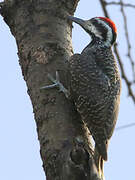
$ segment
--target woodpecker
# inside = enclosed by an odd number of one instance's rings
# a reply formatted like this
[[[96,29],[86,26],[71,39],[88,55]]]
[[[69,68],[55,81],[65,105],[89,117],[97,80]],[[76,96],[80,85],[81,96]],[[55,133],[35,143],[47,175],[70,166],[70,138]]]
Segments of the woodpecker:
[[[70,92],[71,96],[80,115],[82,119],[87,126],[95,142],[95,154],[99,153],[98,154],[98,158],[96,158],[98,170],[100,169],[101,173],[101,176],[103,176],[103,161],[107,159],[107,153],[108,143],[113,133],[117,119],[118,115],[120,100],[121,85],[121,81],[116,61],[113,55],[111,47],[112,47],[116,39],[117,34],[117,30],[115,25],[111,19],[103,17],[96,17],[89,20],[83,20],[75,17],[69,16],[70,20],[78,24],[89,34],[91,38],[91,42],[86,46],[80,54],[75,54],[71,57],[69,61],[70,79]]]
[[[70,93],[70,97],[73,101],[79,114],[80,114],[82,120],[87,126],[95,142],[95,162],[100,175],[103,180],[103,162],[107,160],[107,155],[108,143],[113,133],[117,119],[118,115],[120,100],[121,85],[121,81],[116,61],[113,55],[112,47],[115,42],[117,34],[117,30],[115,25],[111,19],[103,17],[96,17],[89,20],[83,20],[75,17],[69,16],[68,19],[76,23],[82,27],[91,37],[91,41],[83,50],[80,54],[75,54],[70,58],[69,63],[69,74],[68,72],[69,80],[69,89],[68,93],[63,89],[63,85],[60,89],[61,91],[65,92],[67,98]],[[49,87],[61,86],[59,79],[58,74],[56,74],[56,81],[51,77],[51,81],[56,84]],[[42,88],[48,88],[48,86]]]

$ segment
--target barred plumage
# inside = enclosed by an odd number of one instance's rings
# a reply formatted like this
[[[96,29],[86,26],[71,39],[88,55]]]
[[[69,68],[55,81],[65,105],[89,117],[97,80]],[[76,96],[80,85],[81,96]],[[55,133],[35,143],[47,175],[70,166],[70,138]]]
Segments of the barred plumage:
[[[103,161],[107,159],[107,153],[108,143],[113,133],[117,119],[119,108],[120,101],[121,83],[120,77],[116,61],[113,55],[111,48],[116,39],[116,28],[114,23],[110,19],[102,17],[98,17],[90,19],[85,21],[81,19],[70,16],[68,18],[78,24],[90,35],[92,40],[88,46],[84,48],[81,54],[75,54],[70,58],[69,63],[69,70],[68,74],[69,86],[69,91],[61,84],[59,79],[58,72],[56,72],[56,80],[48,73],[48,77],[54,84],[42,87],[41,89],[46,89],[50,88],[59,87],[59,90],[63,92],[68,99],[69,95],[72,100],[73,100],[77,110],[85,124],[86,124],[95,142],[95,152],[94,157],[96,165],[102,180],[104,179],[103,174]]]
[[[95,142],[95,147],[97,152],[99,153],[98,166],[100,166],[102,172],[103,165],[102,162],[107,159],[107,150],[108,142],[112,135],[117,119],[120,101],[120,95],[121,83],[117,65],[111,49],[111,47],[114,42],[116,38],[116,29],[113,29],[114,25],[112,26],[105,21],[105,19],[96,18],[86,21],[72,17],[68,18],[77,23],[83,27],[85,31],[91,35],[92,39],[91,43],[83,50],[81,54],[74,54],[69,61],[70,87],[70,91],[71,97],[74,102],[78,112],[80,113],[82,119],[87,125]]]

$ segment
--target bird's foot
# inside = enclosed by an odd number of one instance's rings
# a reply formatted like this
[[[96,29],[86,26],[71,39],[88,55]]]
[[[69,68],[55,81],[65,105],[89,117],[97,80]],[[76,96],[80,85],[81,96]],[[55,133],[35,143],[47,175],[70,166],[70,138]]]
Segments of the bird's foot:
[[[63,92],[65,95],[67,99],[69,96],[69,92],[63,85],[60,81],[59,75],[57,70],[56,72],[56,78],[55,80],[51,74],[48,74],[48,79],[53,82],[53,84],[41,87],[40,89],[48,89],[55,88],[55,87],[59,88],[59,92]]]

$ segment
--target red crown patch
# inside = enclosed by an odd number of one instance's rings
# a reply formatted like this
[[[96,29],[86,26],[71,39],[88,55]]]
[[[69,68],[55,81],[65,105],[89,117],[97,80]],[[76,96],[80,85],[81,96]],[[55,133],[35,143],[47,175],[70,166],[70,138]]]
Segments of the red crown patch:
[[[111,20],[109,18],[103,17],[98,17],[98,18],[103,20],[107,22],[113,29],[115,33],[117,33],[117,29],[115,23]]]

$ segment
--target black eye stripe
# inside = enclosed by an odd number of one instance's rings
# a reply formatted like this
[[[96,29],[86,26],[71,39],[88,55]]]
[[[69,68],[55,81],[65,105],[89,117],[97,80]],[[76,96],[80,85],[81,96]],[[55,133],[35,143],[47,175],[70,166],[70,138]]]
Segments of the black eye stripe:
[[[104,20],[102,18],[101,22],[102,21],[107,25],[109,26],[112,32],[112,43],[116,40],[117,34],[116,33],[109,23],[108,23]]]
[[[106,22],[106,21],[102,19],[101,21],[102,21],[111,28],[112,32],[114,32],[114,31],[110,24]]]
[[[102,37],[103,37],[104,40],[106,40],[107,36],[108,29],[101,23],[98,22],[100,21],[98,21],[94,19],[93,18],[92,24],[96,27],[97,31],[99,31],[100,32]]]
[[[103,40],[107,42],[107,41],[111,43],[112,44],[115,42],[117,34],[115,33],[113,28],[105,21],[101,19],[95,18],[94,18],[90,20],[93,25],[97,31],[97,33],[101,36]],[[95,34],[93,31],[93,35],[97,37],[96,31]]]

